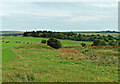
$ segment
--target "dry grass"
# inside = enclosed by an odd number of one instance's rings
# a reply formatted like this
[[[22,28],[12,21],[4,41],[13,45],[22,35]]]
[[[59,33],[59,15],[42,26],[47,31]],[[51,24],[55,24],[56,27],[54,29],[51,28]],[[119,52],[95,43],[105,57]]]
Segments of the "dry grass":
[[[97,50],[96,53],[107,52],[105,53],[110,52],[114,54],[118,54],[118,51],[108,50]]]

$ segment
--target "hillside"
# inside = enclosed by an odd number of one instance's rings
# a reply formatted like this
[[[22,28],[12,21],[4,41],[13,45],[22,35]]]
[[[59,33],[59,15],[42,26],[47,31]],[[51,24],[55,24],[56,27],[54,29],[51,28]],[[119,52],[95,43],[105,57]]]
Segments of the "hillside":
[[[0,31],[0,33],[5,34],[23,34],[25,32],[21,31]]]
[[[14,37],[7,37],[3,36],[2,39],[2,68],[3,68],[2,72],[3,78],[2,76],[3,82],[52,82],[118,82],[118,55],[119,57],[118,49],[117,47],[111,46],[107,47],[103,46],[89,46],[93,43],[91,42],[85,42],[88,45],[85,47],[81,47],[80,43],[84,42],[83,41],[62,40],[59,41],[62,43],[63,47],[59,49],[54,49],[46,44],[42,44],[41,42],[42,40],[46,40],[49,38],[45,38],[25,37],[20,36]],[[9,43],[5,43],[8,42],[9,40]]]

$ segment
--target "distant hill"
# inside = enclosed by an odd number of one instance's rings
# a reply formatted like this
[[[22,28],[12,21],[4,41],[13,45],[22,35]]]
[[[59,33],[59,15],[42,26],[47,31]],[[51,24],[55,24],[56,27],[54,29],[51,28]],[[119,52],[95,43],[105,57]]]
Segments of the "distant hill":
[[[24,32],[22,31],[0,31],[0,36],[16,36],[23,35]]]
[[[119,31],[112,31],[109,30],[105,31],[99,31],[102,33],[120,33]]]
[[[0,31],[1,34],[23,34],[25,32],[21,31]]]
[[[71,32],[82,33],[120,33],[119,31],[111,31],[107,30],[109,31],[73,31]]]

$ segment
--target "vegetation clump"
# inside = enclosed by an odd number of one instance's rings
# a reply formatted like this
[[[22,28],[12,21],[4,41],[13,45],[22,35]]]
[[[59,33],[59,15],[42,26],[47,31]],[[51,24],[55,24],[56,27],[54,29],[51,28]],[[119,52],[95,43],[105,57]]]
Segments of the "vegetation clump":
[[[94,41],[92,45],[93,46],[103,46],[107,45],[107,44],[105,40],[98,39],[94,40]]]
[[[85,43],[81,43],[82,47],[86,46],[86,44]]]
[[[112,35],[108,35],[94,34],[84,34],[73,32],[57,32],[49,31],[43,30],[45,31],[38,31],[24,32],[23,36],[26,37],[35,37],[50,38],[62,39],[69,40],[80,41],[84,41],[93,42],[93,46],[104,46],[106,45],[113,46],[117,44],[113,42],[113,43],[109,41],[116,41],[119,46],[118,40],[119,42],[120,40],[120,36],[115,37]]]
[[[116,46],[117,44],[117,42],[113,40],[108,43],[110,46]]]
[[[118,46],[120,46],[120,41],[116,42],[118,43]]]
[[[58,40],[54,38],[49,38],[47,42],[47,45],[52,47],[56,49],[58,49],[62,47],[62,46],[59,40]]]
[[[46,40],[43,40],[40,42],[45,44],[46,42]]]

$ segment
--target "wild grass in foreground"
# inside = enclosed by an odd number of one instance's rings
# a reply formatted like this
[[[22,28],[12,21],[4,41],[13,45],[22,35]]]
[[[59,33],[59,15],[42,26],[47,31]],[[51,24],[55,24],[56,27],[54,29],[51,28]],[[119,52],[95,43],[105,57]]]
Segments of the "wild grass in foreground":
[[[2,53],[3,59],[2,57],[3,63],[3,71],[2,73],[4,82],[52,82],[118,82],[118,58],[119,54],[118,52],[118,48],[114,47],[94,47],[88,46],[92,44],[93,43],[87,42],[86,41],[87,47],[81,47],[80,45],[80,41],[60,40],[62,42],[63,46],[62,48],[58,49],[57,50],[50,47],[45,44],[40,44],[41,40],[46,38],[41,38],[23,37],[3,37],[2,40],[6,41],[10,41],[7,45],[4,41],[2,44],[2,48],[3,54]],[[20,41],[20,43],[16,43],[16,41]],[[26,43],[29,42],[29,44]]]

